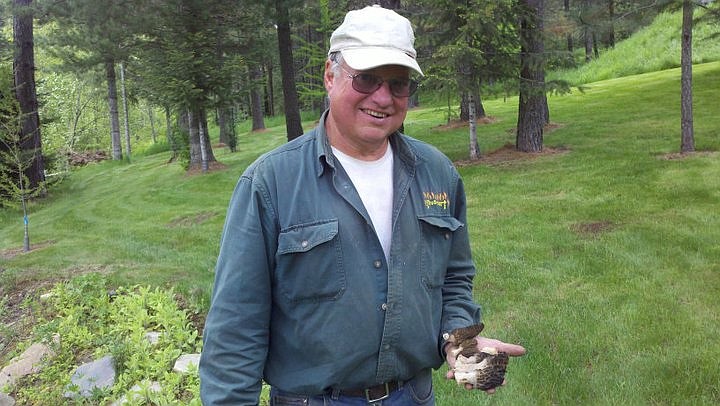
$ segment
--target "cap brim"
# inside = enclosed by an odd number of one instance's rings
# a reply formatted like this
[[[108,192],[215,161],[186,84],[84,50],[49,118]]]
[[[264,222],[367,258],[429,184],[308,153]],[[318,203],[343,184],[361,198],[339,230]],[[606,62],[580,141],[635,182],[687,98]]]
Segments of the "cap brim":
[[[396,65],[405,66],[414,70],[424,77],[423,73],[415,59],[399,50],[375,47],[364,47],[360,48],[350,48],[342,50],[343,60],[352,68],[356,70],[367,70],[386,65]]]

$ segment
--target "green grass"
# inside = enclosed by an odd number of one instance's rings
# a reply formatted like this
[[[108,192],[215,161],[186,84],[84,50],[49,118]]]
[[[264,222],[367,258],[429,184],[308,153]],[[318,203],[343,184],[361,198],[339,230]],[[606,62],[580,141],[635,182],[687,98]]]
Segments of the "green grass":
[[[565,151],[527,159],[460,167],[468,194],[469,228],[478,271],[474,294],[483,306],[488,335],[527,346],[527,356],[511,360],[507,386],[492,397],[463,390],[436,374],[439,405],[498,404],[716,404],[720,402],[720,341],[720,205],[720,110],[716,101],[720,88],[720,62],[694,66],[696,146],[701,153],[675,160],[665,157],[680,150],[679,69],[592,83],[584,92],[550,98],[551,120],[558,128],[545,134],[545,148]],[[234,185],[242,170],[260,154],[285,141],[284,125],[276,124],[264,132],[240,134],[237,154],[216,148],[215,155],[227,168],[205,175],[188,175],[176,164],[167,164],[167,153],[136,157],[131,164],[107,162],[76,170],[48,198],[31,205],[30,228],[32,244],[47,243],[42,249],[0,261],[2,287],[22,286],[26,281],[66,278],[82,272],[103,271],[114,284],[145,284],[175,288],[207,306],[224,213]],[[408,114],[407,133],[431,142],[455,160],[464,159],[468,153],[467,129],[444,130],[444,107],[415,109]],[[514,140],[517,98],[486,101],[485,108],[498,121],[479,127],[481,153],[487,154]],[[22,247],[22,222],[19,212],[4,209],[0,213],[0,247]]]
[[[657,16],[651,25],[643,28],[629,38],[618,43],[615,48],[602,51],[601,57],[581,66],[576,69],[562,70],[548,73],[548,79],[556,79],[561,78],[573,85],[578,85],[637,74],[657,71],[679,67],[681,50],[680,35],[682,24],[682,11],[664,12]],[[695,24],[693,31],[693,63],[704,63],[720,60],[720,42],[717,37],[720,33],[720,23],[703,21]],[[698,18],[705,14],[701,8],[696,8],[695,17]]]
[[[489,403],[518,404],[713,404],[720,402],[717,335],[720,331],[720,219],[717,215],[720,199],[720,155],[716,152],[678,160],[663,159],[665,154],[679,150],[679,69],[592,84],[584,94],[550,98],[552,121],[562,127],[546,135],[545,146],[568,148],[571,152],[504,165],[461,168],[468,189],[471,238],[480,273],[475,285],[478,301],[484,304],[490,334],[526,345],[528,356],[511,362],[509,385]],[[700,150],[717,151],[720,144],[717,103],[712,102],[720,88],[720,63],[695,66],[696,142]],[[514,110],[505,104],[488,109],[498,113],[499,123],[480,128],[487,152],[511,140],[506,130],[514,126]],[[462,132],[429,131],[428,137],[457,157],[467,154]],[[476,396],[442,386],[447,405],[468,405]],[[582,232],[592,224],[599,226],[599,233]]]

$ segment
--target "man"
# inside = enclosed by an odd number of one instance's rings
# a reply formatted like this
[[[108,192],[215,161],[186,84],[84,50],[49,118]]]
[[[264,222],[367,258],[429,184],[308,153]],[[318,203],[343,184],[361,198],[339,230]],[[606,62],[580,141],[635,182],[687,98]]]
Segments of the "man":
[[[230,203],[220,249],[211,306],[204,331],[204,347],[200,363],[201,395],[205,404],[257,405],[262,378],[271,385],[271,405],[375,404],[390,405],[435,404],[430,371],[442,365],[447,348],[442,336],[453,329],[480,322],[480,308],[472,301],[472,282],[475,272],[468,239],[464,187],[452,163],[435,148],[397,132],[407,113],[407,98],[418,88],[409,71],[423,74],[415,59],[414,36],[409,20],[392,11],[376,6],[349,12],[341,26],[333,33],[323,80],[331,103],[316,129],[260,157],[240,178]],[[478,346],[494,346],[513,355],[522,355],[524,348],[480,337]]]

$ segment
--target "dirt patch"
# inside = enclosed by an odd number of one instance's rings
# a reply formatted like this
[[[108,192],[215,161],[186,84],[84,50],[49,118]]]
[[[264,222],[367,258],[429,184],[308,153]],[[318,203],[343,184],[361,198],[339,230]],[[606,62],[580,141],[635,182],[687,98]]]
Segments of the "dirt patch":
[[[32,335],[32,330],[35,324],[36,318],[33,306],[40,303],[40,296],[50,290],[58,280],[24,280],[8,286],[4,282],[0,287],[0,365],[4,364],[8,355],[14,350],[18,343],[29,339]]]
[[[518,151],[513,144],[509,143],[498,149],[485,154],[481,154],[480,158],[476,160],[464,160],[456,161],[455,165],[459,167],[482,164],[489,165],[499,165],[508,164],[514,162],[519,162],[528,161],[540,157],[568,153],[570,150],[564,147],[544,147],[542,151],[538,152],[530,152],[532,153]]]
[[[207,172],[219,171],[227,168],[227,165],[217,161],[213,161],[208,163],[208,168]],[[189,168],[186,172],[186,176],[192,176],[199,175],[203,174],[202,168],[198,165]]]
[[[89,151],[71,152],[67,154],[67,158],[69,165],[75,167],[84,166],[88,164],[93,163],[100,162],[109,159],[107,152],[103,150],[98,150],[94,151]]]
[[[615,224],[609,221],[598,221],[600,222],[579,223],[572,225],[571,228],[574,232],[584,236],[594,237],[602,233],[607,232],[615,228]]]
[[[25,252],[23,247],[16,247],[0,250],[0,258],[7,260],[13,259],[15,257],[19,255],[28,253],[42,249],[48,247],[56,242],[52,240],[46,241],[34,244],[32,242],[30,245],[30,250],[27,252]]]
[[[181,227],[188,227],[204,223],[206,221],[218,215],[214,212],[202,212],[197,214],[185,216],[180,217],[173,220],[166,226],[170,228]]]
[[[198,331],[198,336],[202,336],[205,324],[206,314],[202,312],[193,309],[190,305],[188,300],[183,295],[179,294],[175,294],[175,300],[179,308],[186,311],[187,316],[189,321],[195,330]]]

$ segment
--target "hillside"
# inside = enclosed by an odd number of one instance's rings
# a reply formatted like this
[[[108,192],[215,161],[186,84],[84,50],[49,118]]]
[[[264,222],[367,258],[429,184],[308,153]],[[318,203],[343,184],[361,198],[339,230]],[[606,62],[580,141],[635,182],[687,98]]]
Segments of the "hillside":
[[[545,135],[545,146],[563,153],[461,166],[466,187],[472,246],[479,272],[474,293],[483,307],[488,334],[526,345],[531,354],[511,364],[511,383],[494,401],[503,404],[556,403],[671,403],[712,404],[720,401],[715,385],[720,379],[716,361],[720,348],[716,338],[720,332],[720,250],[720,220],[717,215],[720,184],[720,127],[716,99],[720,85],[720,62],[695,66],[695,119],[697,154],[679,156],[679,69],[675,69],[593,83],[583,92],[549,98],[553,129]],[[0,288],[3,331],[15,340],[29,331],[18,331],[14,321],[52,282],[91,272],[103,273],[112,286],[137,284],[174,287],[185,294],[194,309],[206,309],[226,205],[238,176],[256,156],[285,141],[283,125],[264,132],[241,134],[237,154],[219,148],[214,152],[226,168],[203,175],[188,175],[164,153],[135,158],[133,163],[103,162],[76,170],[46,198],[30,207],[32,253],[17,254],[22,241],[21,217],[17,211],[0,210]],[[444,128],[444,107],[411,110],[406,125],[407,132],[438,146],[456,161],[467,157],[467,130]],[[488,101],[486,108],[495,120],[480,127],[481,153],[487,156],[512,141],[517,99]],[[438,399],[442,405],[483,402],[439,380]]]
[[[653,23],[641,29],[630,37],[620,42],[612,49],[602,51],[599,58],[577,68],[548,73],[547,79],[564,79],[574,85],[578,85],[679,67],[681,50],[680,35],[682,24],[682,11],[664,12],[656,17]],[[720,23],[700,19],[693,29],[693,64],[716,61],[720,61]],[[696,19],[703,16],[705,12],[699,7],[695,14]]]

